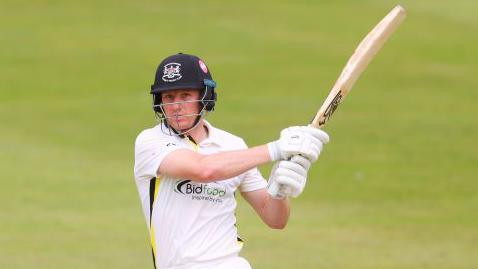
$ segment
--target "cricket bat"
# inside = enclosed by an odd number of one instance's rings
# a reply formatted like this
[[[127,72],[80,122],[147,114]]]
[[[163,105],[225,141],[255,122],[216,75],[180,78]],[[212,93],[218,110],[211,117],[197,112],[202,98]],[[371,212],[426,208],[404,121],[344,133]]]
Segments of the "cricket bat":
[[[349,59],[332,89],[315,116],[311,123],[311,125],[317,128],[322,128],[330,118],[338,106],[351,90],[356,81],[371,61],[387,40],[403,21],[406,16],[406,11],[402,6],[398,5],[389,12],[368,34],[360,43],[353,54]]]
[[[406,16],[406,11],[402,6],[398,5],[389,12],[366,36],[357,47],[345,66],[330,92],[315,116],[310,125],[317,128],[323,128],[339,105],[351,90],[356,81],[377,53],[392,34],[404,20]],[[276,192],[278,197],[284,197],[291,191],[285,186],[279,186],[270,186],[269,191],[273,196]]]

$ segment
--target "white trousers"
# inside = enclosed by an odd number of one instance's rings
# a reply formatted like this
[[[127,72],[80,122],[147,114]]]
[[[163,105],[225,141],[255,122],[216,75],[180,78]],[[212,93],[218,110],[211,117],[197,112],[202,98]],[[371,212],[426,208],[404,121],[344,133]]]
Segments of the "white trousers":
[[[192,264],[181,266],[165,268],[162,269],[252,269],[248,261],[245,259],[241,257],[235,256],[237,257],[231,257],[219,260],[213,262],[203,263]]]
[[[252,269],[248,261],[245,259],[241,257],[236,257],[227,259],[223,262],[219,263],[215,269]]]

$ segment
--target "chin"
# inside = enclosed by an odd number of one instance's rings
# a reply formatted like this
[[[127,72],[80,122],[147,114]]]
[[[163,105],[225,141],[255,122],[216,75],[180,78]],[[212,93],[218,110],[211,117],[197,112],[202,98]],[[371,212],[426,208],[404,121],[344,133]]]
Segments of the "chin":
[[[178,130],[182,132],[186,130],[188,130],[194,125],[191,123],[187,123],[189,124],[175,124],[169,125],[172,127],[177,130]]]

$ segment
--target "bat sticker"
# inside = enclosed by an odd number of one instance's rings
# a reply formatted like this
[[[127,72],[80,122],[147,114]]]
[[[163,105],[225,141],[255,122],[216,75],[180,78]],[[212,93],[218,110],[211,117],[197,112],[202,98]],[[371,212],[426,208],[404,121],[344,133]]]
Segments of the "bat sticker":
[[[343,96],[341,91],[340,90],[326,109],[324,113],[323,118],[319,121],[319,125],[321,125],[325,124],[326,121],[329,120],[332,115],[333,114],[340,103],[342,99]]]

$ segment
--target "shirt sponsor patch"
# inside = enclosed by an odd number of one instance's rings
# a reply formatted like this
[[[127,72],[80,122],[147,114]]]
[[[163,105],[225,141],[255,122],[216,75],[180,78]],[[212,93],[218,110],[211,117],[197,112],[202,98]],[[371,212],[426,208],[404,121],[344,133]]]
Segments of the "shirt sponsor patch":
[[[215,203],[222,203],[225,195],[228,193],[225,187],[218,184],[206,184],[190,181],[192,180],[182,180],[177,182],[174,190],[176,193],[190,197],[192,200],[207,201]]]

